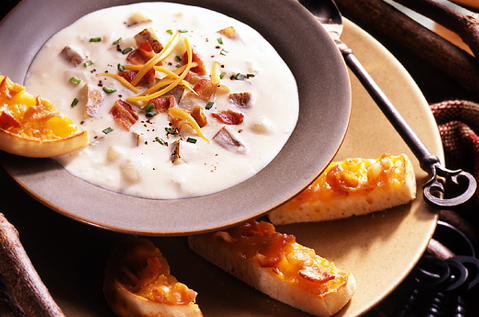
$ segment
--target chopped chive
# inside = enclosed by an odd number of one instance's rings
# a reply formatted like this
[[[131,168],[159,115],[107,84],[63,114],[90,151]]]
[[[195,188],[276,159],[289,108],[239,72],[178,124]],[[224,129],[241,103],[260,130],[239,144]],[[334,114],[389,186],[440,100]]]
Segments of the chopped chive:
[[[160,138],[158,137],[156,137],[155,140],[162,145],[166,145],[166,142]]]
[[[178,31],[181,33],[186,33],[189,31],[186,29],[179,29]]]
[[[217,42],[220,44],[224,44],[222,38],[223,37],[219,37],[218,39],[217,37]]]
[[[78,103],[80,101],[76,98],[74,98],[71,104],[71,107],[75,107]]]
[[[178,64],[174,67],[179,68],[182,66],[179,64]]]
[[[85,68],[86,67],[93,65],[93,62],[90,60],[87,61],[83,64]]]
[[[127,48],[126,48],[121,51],[124,55],[132,51],[134,49],[130,47],[129,47]]]
[[[103,90],[107,93],[113,93],[117,91],[116,89],[111,87],[105,86],[104,85]]]
[[[167,30],[166,31],[166,32],[172,35],[173,33],[174,32],[170,29],[169,29]]]
[[[147,112],[152,111],[155,107],[154,103],[150,103],[146,105],[145,110]]]
[[[223,79],[226,74],[225,72],[224,72],[220,74],[219,77],[221,79]]]
[[[255,74],[253,73],[249,73],[247,74],[246,75],[247,78],[255,77]]]
[[[110,127],[107,128],[101,131],[105,134],[107,134],[113,131],[114,130]]]
[[[197,141],[197,139],[189,137],[188,137],[186,141],[190,143],[195,144]]]
[[[208,102],[205,107],[206,110],[209,110],[213,107],[214,103],[215,102]]]
[[[122,43],[122,38],[121,37],[117,39],[117,40],[112,43],[112,45],[116,45],[120,43],[121,41]]]
[[[100,42],[102,38],[101,37],[98,37],[94,38],[90,38],[89,42]]]
[[[221,55],[225,56],[228,52],[229,51],[227,51],[223,48],[220,52]]]
[[[177,55],[176,57],[175,55],[175,60],[179,61],[180,63],[182,60],[182,58],[181,57]]]
[[[244,80],[246,76],[246,75],[239,73],[237,73],[237,75],[235,77],[236,80]]]
[[[176,131],[171,129],[167,127],[165,127],[165,132],[166,130],[167,134],[176,134]]]
[[[157,112],[155,111],[149,111],[145,113],[145,116],[150,118],[155,116],[156,114],[157,116]]]
[[[77,85],[81,82],[81,80],[75,77],[71,77],[69,81],[74,84]]]
[[[124,72],[125,71],[124,66],[119,63],[117,66],[118,71],[120,72]]]

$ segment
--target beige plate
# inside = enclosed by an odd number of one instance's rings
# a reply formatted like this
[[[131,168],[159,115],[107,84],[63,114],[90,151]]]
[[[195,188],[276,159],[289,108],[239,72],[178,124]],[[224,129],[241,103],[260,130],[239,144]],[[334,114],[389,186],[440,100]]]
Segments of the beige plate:
[[[341,159],[351,157],[378,158],[384,151],[394,154],[407,153],[413,161],[419,186],[419,197],[411,204],[372,215],[325,223],[282,226],[279,230],[296,235],[299,242],[316,249],[318,253],[333,261],[343,269],[354,273],[359,287],[351,302],[337,315],[342,316],[358,316],[367,311],[379,302],[401,283],[419,259],[435,229],[437,213],[425,204],[421,195],[421,185],[426,181],[426,174],[420,170],[415,158],[354,77],[352,77],[353,101],[351,124],[345,140],[336,158]],[[20,231],[20,237],[41,277],[67,316],[113,316],[106,304],[101,291],[106,260],[121,234],[86,226],[54,212],[30,198],[11,181],[4,178],[0,183],[3,211],[7,218]],[[247,317],[309,316],[301,312],[267,297],[206,262],[188,250],[185,237],[157,237],[152,239],[169,261],[174,275],[199,293],[197,301],[206,317],[219,316]],[[442,159],[443,155],[440,140],[434,120],[419,89],[399,63],[381,46],[364,32],[346,20],[343,41],[352,48],[357,56],[433,153]]]

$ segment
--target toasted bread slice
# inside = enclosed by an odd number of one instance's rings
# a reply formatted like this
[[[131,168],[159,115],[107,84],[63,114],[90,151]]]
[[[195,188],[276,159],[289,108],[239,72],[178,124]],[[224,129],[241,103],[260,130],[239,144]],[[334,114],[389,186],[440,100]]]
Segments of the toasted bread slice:
[[[59,112],[55,108],[49,101],[39,97],[36,97],[27,92],[25,87],[19,84],[12,82],[8,77],[0,75],[0,150],[16,155],[39,158],[48,157],[52,157],[66,154],[88,145],[89,141],[87,131],[80,131],[71,119]]]
[[[170,269],[166,260],[152,242],[146,238],[140,239],[130,236],[119,242],[108,261],[105,275],[103,291],[108,304],[115,314],[122,317],[149,317],[153,316],[160,317],[203,317],[198,305],[194,303],[197,293],[178,281],[175,277],[170,274]]]
[[[416,197],[416,180],[412,164],[405,154],[394,156],[384,153],[378,160],[355,158],[331,163],[323,173],[306,189],[287,203],[271,211],[268,215],[271,222],[276,225],[303,222],[315,222],[331,220],[366,214],[387,209],[396,206],[408,203]]]
[[[342,271],[332,263],[316,254],[314,250],[296,243],[294,236],[276,232],[274,226],[267,222],[257,222],[253,220],[237,227],[223,231],[192,236],[188,238],[190,248],[205,259],[260,291],[279,301],[316,316],[331,316],[343,308],[351,298],[356,288],[356,284],[353,275]]]

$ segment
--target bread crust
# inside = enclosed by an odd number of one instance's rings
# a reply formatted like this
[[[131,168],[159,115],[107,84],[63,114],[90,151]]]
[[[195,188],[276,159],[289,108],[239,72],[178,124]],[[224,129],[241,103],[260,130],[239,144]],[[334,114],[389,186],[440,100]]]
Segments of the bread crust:
[[[103,284],[103,292],[107,302],[112,311],[119,316],[124,317],[203,317],[202,313],[198,305],[192,302],[187,304],[180,304],[164,302],[158,302],[131,292],[126,286],[121,283],[118,275],[123,270],[128,270],[126,262],[130,265],[146,256],[150,256],[161,257],[160,263],[163,262],[162,267],[165,266],[169,276],[169,266],[165,259],[151,241],[145,238],[139,239],[133,236],[129,236],[118,243],[108,259]],[[130,252],[134,249],[139,252]],[[125,253],[130,254],[125,257]],[[175,281],[177,279],[171,276]]]
[[[350,272],[345,279],[345,283],[328,293],[318,296],[294,286],[272,274],[265,268],[261,267],[255,263],[239,257],[233,254],[228,248],[211,243],[210,235],[197,235],[188,237],[188,241],[190,249],[215,265],[258,290],[277,300],[303,311],[316,316],[326,317],[334,314],[343,308],[349,301],[353,295],[356,288],[356,283],[353,276]]]
[[[203,317],[198,305],[194,304],[182,305],[171,305],[155,302],[129,292],[124,286],[115,279],[113,274],[107,272],[105,277],[103,290],[107,301],[110,307],[118,316],[125,317]]]
[[[270,212],[268,216],[271,222],[276,225],[282,225],[292,223],[326,221],[364,215],[374,212],[383,210],[408,203],[416,197],[416,180],[412,164],[406,155],[402,154],[405,166],[405,182],[397,186],[393,186],[386,189],[376,189],[368,193],[355,195],[343,196],[338,195],[325,201],[319,200],[302,202],[299,206],[289,202],[278,207]]]

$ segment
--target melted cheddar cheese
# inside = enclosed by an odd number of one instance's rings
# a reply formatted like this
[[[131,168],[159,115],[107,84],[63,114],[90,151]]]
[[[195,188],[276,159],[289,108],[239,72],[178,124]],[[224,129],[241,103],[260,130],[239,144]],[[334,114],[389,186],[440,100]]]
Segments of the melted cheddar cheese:
[[[187,305],[195,301],[197,293],[186,286],[185,284],[178,282],[176,278],[170,274],[170,267],[158,248],[156,248],[152,242],[146,238],[140,239],[130,237],[121,242],[109,261],[109,269],[119,283],[130,292],[155,302],[172,305]]]
[[[392,187],[399,187],[406,182],[405,173],[406,166],[404,155],[394,156],[388,154],[384,154],[376,160],[356,158],[348,159],[338,162],[332,162],[320,176],[306,189],[288,203],[290,205],[299,205],[306,202],[318,201],[322,201],[326,202],[332,198],[339,196],[360,195],[364,195],[374,190],[386,190]]]
[[[70,119],[59,113],[49,101],[32,95],[27,92],[24,86],[12,82],[8,77],[0,75],[0,129],[8,131],[21,137],[34,138],[42,140],[51,140],[64,138],[75,134],[78,130],[76,126]]]
[[[215,233],[213,237],[213,242],[225,246],[237,256],[252,262],[257,265],[268,270],[270,274],[274,275],[288,283],[301,289],[316,295],[323,295],[332,292],[345,283],[349,275],[340,270],[331,262],[317,255],[313,249],[298,244],[294,236],[277,232],[272,224],[267,222],[258,222],[254,220],[228,230]]]

